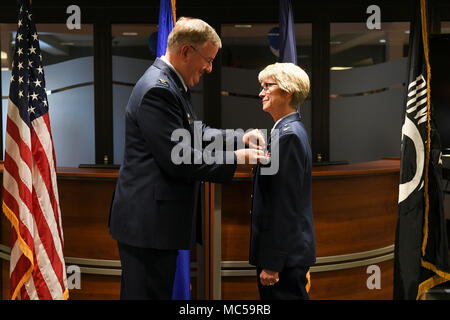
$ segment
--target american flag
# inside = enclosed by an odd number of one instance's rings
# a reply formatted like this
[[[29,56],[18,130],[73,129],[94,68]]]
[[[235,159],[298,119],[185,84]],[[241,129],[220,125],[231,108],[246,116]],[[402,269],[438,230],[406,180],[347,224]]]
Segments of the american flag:
[[[10,271],[10,291],[11,299],[68,299],[68,292],[63,247],[63,233],[57,186],[56,164],[48,111],[48,106],[42,60],[38,38],[29,0],[18,0],[18,29],[15,40],[15,48],[10,85],[7,125],[5,137],[5,151],[3,181],[3,211],[12,224],[12,233]]]

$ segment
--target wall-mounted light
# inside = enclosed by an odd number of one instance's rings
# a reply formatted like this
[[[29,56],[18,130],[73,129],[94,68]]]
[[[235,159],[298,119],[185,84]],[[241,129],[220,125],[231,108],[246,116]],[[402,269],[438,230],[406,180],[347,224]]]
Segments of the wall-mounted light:
[[[348,66],[333,66],[335,67],[331,67],[330,70],[335,71],[339,71],[352,69],[354,67]]]
[[[136,32],[123,32],[122,35],[125,36],[136,36],[139,34]]]
[[[384,39],[380,39],[379,42],[382,43],[386,43],[386,40]]]
[[[7,53],[5,51],[1,51],[1,58],[2,60],[6,60],[8,57]]]

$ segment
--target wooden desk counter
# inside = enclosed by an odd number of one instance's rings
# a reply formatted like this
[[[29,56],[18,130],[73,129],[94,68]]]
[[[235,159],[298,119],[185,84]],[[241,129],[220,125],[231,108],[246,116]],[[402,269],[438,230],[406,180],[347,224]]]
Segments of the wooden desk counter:
[[[398,173],[400,166],[400,159],[383,159],[381,160],[361,163],[334,165],[325,165],[313,166],[312,173],[313,178],[322,177],[357,175],[369,175],[391,173]],[[238,167],[235,173],[235,178],[240,179],[251,178],[251,166],[246,166],[244,167]]]
[[[313,206],[318,262],[312,269],[312,285],[310,294],[312,299],[392,299],[393,249],[396,218],[400,160],[381,160],[372,162],[347,165],[321,166],[313,167]],[[66,264],[80,266],[82,274],[82,289],[69,291],[71,299],[118,299],[120,286],[120,262],[116,243],[110,235],[108,225],[109,209],[118,174],[118,169],[72,168],[57,167],[60,202],[64,232]],[[248,255],[250,228],[251,183],[251,170],[246,168],[236,172],[234,181],[226,184],[205,183],[205,246],[200,248],[204,260],[198,270],[198,277],[204,277],[204,298],[209,299],[258,299],[253,267],[248,264]],[[1,221],[1,245],[0,250],[2,265],[3,300],[9,296],[9,267],[10,223],[2,214]],[[379,266],[381,270],[381,289],[369,290],[366,286],[366,280],[370,275],[366,273],[367,266],[372,264]]]

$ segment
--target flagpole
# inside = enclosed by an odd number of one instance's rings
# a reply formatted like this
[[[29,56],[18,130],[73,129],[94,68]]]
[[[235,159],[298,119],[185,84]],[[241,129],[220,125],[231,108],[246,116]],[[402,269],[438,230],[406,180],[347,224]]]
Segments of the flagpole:
[[[174,27],[176,23],[176,0],[171,0],[172,8],[173,22]]]

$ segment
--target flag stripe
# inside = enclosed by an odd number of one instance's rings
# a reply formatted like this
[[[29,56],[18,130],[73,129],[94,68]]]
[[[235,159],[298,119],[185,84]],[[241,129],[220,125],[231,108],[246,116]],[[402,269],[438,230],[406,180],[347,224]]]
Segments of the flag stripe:
[[[49,208],[44,208],[42,211],[40,205],[48,206],[48,200],[44,199],[38,199],[36,192],[33,192],[33,203],[35,204],[33,211],[35,218],[36,228],[39,232],[39,237],[35,237],[35,246],[37,241],[39,241],[38,245],[45,249],[40,251],[42,255],[38,257],[38,264],[46,266],[46,265],[51,264],[56,274],[60,274],[63,269],[63,257],[59,254],[62,253],[61,246],[59,239],[55,238],[58,234],[56,229],[56,225],[52,223],[49,225],[46,221],[53,221],[52,217],[46,217],[45,214],[50,212]],[[47,273],[53,277],[56,275],[52,272]],[[60,283],[62,287],[64,286],[62,278]],[[54,286],[54,280],[52,277],[52,287]],[[45,197],[45,193],[41,195]]]
[[[28,279],[32,278],[31,275],[33,268],[29,259],[25,255],[21,255],[17,262],[18,267],[14,269],[10,276],[11,283],[17,283],[18,285],[10,288],[11,295],[12,299],[16,298],[25,283]]]
[[[20,299],[29,300],[38,300],[40,296],[36,289],[34,278],[36,278],[33,274],[33,277],[30,277],[26,283],[21,291],[22,293],[22,298]]]
[[[23,133],[24,129],[23,127],[24,123],[22,119],[14,114],[13,110],[17,110],[19,108],[11,102],[8,109],[7,126],[6,130],[11,137],[16,143],[19,146],[20,154],[23,160],[31,170],[32,163],[31,162],[32,154],[30,149],[31,145],[31,137],[28,135],[24,136]],[[7,145],[5,145],[5,151],[8,151]]]
[[[13,178],[7,183],[11,183],[14,181],[18,187],[17,186],[19,196],[22,201],[24,205],[26,205],[28,210],[31,211],[31,208],[27,206],[31,203],[31,192],[29,188],[23,182],[20,174],[20,170],[15,161],[10,157],[9,153],[5,153],[5,161],[4,170]]]
[[[33,139],[33,158],[37,160],[34,162],[35,166],[33,169],[33,185],[38,191],[41,196],[46,197],[46,201],[41,205],[46,205],[46,210],[44,210],[48,215],[46,219],[50,221],[54,219],[56,223],[55,226],[59,226],[60,217],[59,219],[58,208],[59,206],[56,200],[54,187],[57,182],[53,183],[49,165],[44,149],[38,138]],[[62,245],[61,237],[62,237],[60,228],[51,231],[54,232],[54,236],[58,236],[60,239],[59,243]],[[35,133],[33,129],[33,136]],[[48,216],[52,214],[53,217]]]
[[[35,257],[36,264],[35,267],[35,271],[33,274],[34,282],[38,284],[36,287],[37,292],[45,297],[44,299],[58,299],[58,297],[62,297],[62,292],[64,287],[64,283],[59,281],[57,276],[62,270],[62,263],[51,243],[43,243],[41,239],[48,242],[51,242],[51,235],[48,235],[49,231],[45,231],[46,227],[44,222],[39,224],[39,218],[35,218],[35,228],[43,233],[35,237],[35,248],[43,248],[43,250],[39,250],[39,255]],[[43,216],[39,212],[39,208],[36,208],[33,214]],[[36,194],[33,192],[33,200],[36,200]],[[50,253],[46,253],[48,249]],[[50,260],[49,255],[52,259]]]
[[[3,186],[4,211],[8,212],[8,209],[12,215],[10,219],[14,227],[20,231],[18,234],[21,236],[18,238],[25,242],[27,246],[31,246],[33,242],[33,231],[31,222],[29,222],[33,220],[29,216],[30,209],[27,206],[21,199],[19,194],[19,190],[18,186],[16,182],[10,175],[8,171],[4,170],[3,174],[6,181]],[[18,218],[13,212],[19,212],[21,213]],[[32,258],[31,251],[27,255],[31,260]],[[22,250],[27,250],[20,245]]]
[[[42,263],[40,263],[41,258],[39,260],[35,254],[34,259],[37,263],[34,267],[33,273],[33,277],[30,277],[25,286],[28,294],[32,300],[48,300],[53,299],[48,289],[48,285],[44,279],[42,274],[40,270]],[[37,243],[35,242],[35,247],[38,247]]]
[[[57,205],[57,214],[58,218],[57,221],[62,221],[61,214],[58,189],[57,188],[57,180],[56,163],[56,159],[54,147],[54,143],[51,143],[51,148],[48,148],[47,155],[47,159],[53,159],[53,161],[49,161],[50,169],[50,179],[52,183],[53,188],[53,192]],[[49,141],[53,142],[53,139],[51,129],[50,120],[48,114],[46,114],[42,117],[43,119],[47,130],[42,130],[46,135],[38,134],[38,136],[45,136],[45,138],[40,138],[40,141]],[[58,223],[62,247],[64,247],[62,223]],[[38,132],[40,130],[34,129]],[[66,276],[64,273],[64,277]]]
[[[9,134],[10,133],[6,132],[5,137],[5,143],[8,147],[8,151],[5,154],[5,160],[7,155],[10,159],[15,162],[15,164],[18,168],[18,172],[20,177],[21,183],[23,183],[27,189],[31,191],[32,187],[30,179],[24,177],[31,177],[31,171],[29,167],[28,167],[26,163],[20,155],[20,151],[19,147]]]
[[[48,153],[47,151],[47,156],[48,158],[53,160],[53,161],[49,163],[52,167],[51,173],[52,175],[52,181],[54,182],[54,186],[56,186],[56,159],[55,154],[54,145],[52,142],[51,147],[51,151],[50,149]],[[49,141],[53,142],[52,132],[51,130],[50,119],[48,114],[45,114],[42,118],[44,121],[45,125],[47,129],[46,134],[48,134],[48,137]],[[55,192],[56,196],[57,196],[58,196],[58,192]],[[59,200],[58,197],[57,198],[59,204]],[[57,190],[57,188],[54,189]]]

